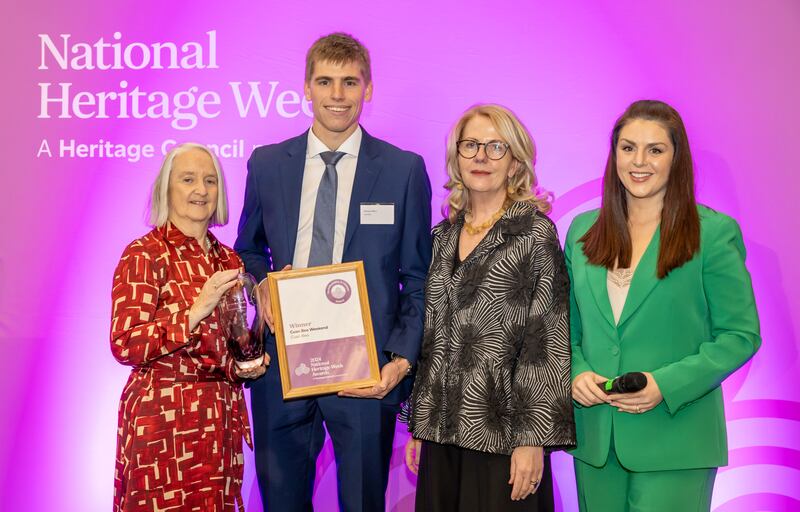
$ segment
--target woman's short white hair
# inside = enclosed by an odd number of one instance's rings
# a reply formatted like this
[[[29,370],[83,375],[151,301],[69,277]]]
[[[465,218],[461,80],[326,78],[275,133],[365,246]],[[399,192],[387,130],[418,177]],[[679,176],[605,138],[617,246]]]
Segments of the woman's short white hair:
[[[216,207],[209,222],[209,226],[220,226],[228,223],[228,208],[227,191],[221,165],[214,152],[202,144],[194,143],[184,143],[174,147],[165,157],[158,175],[152,186],[150,205],[149,224],[155,227],[161,227],[167,222],[169,214],[168,194],[169,182],[175,157],[180,154],[192,149],[201,150],[209,154],[216,172],[218,184],[218,197]]]

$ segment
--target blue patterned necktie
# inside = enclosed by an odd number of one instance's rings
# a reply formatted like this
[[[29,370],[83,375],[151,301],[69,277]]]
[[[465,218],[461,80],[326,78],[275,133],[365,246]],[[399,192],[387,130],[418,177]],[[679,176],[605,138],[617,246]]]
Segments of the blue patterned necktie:
[[[314,213],[312,239],[308,263],[308,267],[331,264],[333,255],[333,245],[335,229],[336,205],[338,179],[336,164],[347,153],[327,151],[319,154],[325,164],[325,169],[319,185]]]

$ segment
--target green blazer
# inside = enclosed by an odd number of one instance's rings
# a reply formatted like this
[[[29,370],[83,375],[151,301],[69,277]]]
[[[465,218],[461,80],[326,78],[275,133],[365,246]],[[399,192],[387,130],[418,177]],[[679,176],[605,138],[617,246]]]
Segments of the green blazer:
[[[699,205],[701,228],[701,248],[693,259],[660,280],[655,276],[661,229],[656,232],[635,271],[619,322],[615,324],[607,291],[606,268],[589,264],[578,241],[597,219],[598,209],[575,217],[567,236],[565,254],[572,285],[571,294],[572,377],[589,370],[611,378],[632,371],[651,371],[665,399],[656,408],[641,414],[623,413],[606,404],[589,407],[575,406],[577,448],[571,453],[583,462],[599,467],[605,463],[612,440],[619,461],[630,471],[649,471],[717,467],[727,465],[727,440],[721,383],[730,374],[745,363],[760,346],[759,324],[750,277],[745,265],[745,251],[739,226],[732,218]]]

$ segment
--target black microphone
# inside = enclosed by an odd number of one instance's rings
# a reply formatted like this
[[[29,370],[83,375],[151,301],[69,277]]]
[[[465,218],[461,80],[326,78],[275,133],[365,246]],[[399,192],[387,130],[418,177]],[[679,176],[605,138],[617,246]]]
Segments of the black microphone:
[[[647,384],[647,378],[642,372],[629,372],[618,377],[612,380],[608,380],[604,383],[598,384],[601,389],[608,394],[613,393],[631,393],[639,391],[645,388]]]

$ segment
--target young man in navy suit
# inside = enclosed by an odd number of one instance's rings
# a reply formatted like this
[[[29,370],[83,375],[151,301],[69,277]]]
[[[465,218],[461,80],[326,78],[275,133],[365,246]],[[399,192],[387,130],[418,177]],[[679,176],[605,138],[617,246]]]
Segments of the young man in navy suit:
[[[350,35],[335,32],[316,41],[307,53],[304,96],[312,102],[314,118],[311,130],[284,142],[257,148],[249,159],[245,199],[235,248],[242,257],[248,272],[263,281],[268,271],[363,260],[381,372],[381,382],[372,388],[351,390],[310,399],[283,401],[278,368],[272,368],[251,387],[257,473],[265,511],[311,511],[316,462],[324,441],[326,427],[334,445],[340,510],[347,511],[385,511],[385,497],[396,417],[400,402],[408,396],[412,380],[408,376],[418,355],[423,332],[424,284],[431,256],[430,220],[431,187],[422,158],[370,136],[358,125],[363,106],[372,96],[370,60],[366,48]],[[268,334],[265,348],[272,361],[277,361],[274,335]],[[265,281],[258,288],[263,303],[270,299]],[[266,321],[273,332],[271,314]]]

